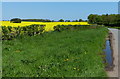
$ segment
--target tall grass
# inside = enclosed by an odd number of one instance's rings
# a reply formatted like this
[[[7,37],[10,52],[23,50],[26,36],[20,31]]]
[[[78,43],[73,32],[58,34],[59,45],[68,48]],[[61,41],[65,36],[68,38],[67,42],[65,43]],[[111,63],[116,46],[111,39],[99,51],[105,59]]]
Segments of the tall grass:
[[[105,42],[105,38],[108,32],[106,28],[102,27],[100,28],[95,29],[79,30],[69,30],[65,31],[57,32],[44,33],[43,35],[39,35],[31,37],[27,36],[24,37],[20,37],[16,39],[8,41],[9,40],[4,40],[3,43],[3,49],[2,47],[3,53],[3,77],[105,77],[107,76],[105,71],[104,69],[104,65],[102,62],[102,58],[99,54],[103,52],[103,50],[102,52]]]

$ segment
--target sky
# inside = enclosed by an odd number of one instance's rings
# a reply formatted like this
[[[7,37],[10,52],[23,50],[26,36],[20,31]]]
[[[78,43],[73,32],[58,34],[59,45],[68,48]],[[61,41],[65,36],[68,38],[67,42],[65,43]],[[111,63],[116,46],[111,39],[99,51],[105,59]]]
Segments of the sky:
[[[73,20],[80,19],[87,20],[88,15],[91,14],[100,14],[98,15],[105,14],[118,14],[118,3],[116,2],[2,2],[2,19],[5,20],[9,20],[13,18],[30,19],[44,19],[57,20],[61,19],[68,20]]]

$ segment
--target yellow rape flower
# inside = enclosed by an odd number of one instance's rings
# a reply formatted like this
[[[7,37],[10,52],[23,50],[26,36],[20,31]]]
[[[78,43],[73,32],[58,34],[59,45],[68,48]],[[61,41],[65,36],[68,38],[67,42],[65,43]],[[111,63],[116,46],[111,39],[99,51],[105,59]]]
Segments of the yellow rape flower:
[[[53,30],[54,26],[59,25],[91,25],[87,23],[89,22],[28,22],[14,23],[10,23],[10,21],[0,21],[1,24],[2,22],[2,26],[6,26],[19,27],[17,26],[23,27],[28,26],[34,24],[46,25],[45,30],[46,31],[53,31],[54,29]]]

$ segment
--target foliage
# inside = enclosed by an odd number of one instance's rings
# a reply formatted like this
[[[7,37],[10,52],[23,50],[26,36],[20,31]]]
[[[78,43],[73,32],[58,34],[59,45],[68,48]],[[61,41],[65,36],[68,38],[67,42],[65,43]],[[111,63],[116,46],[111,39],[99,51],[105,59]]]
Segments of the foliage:
[[[59,31],[59,32],[64,30],[68,30],[81,29],[83,30],[84,29],[97,28],[102,27],[100,26],[87,25],[56,25],[58,26],[54,26],[54,31]]]
[[[84,20],[80,19],[79,18],[79,22],[82,22]]]
[[[80,22],[78,20],[74,20],[71,22]]]
[[[60,19],[59,22],[64,22],[64,20],[62,19]]]
[[[70,22],[70,20],[67,20],[61,19],[58,21],[46,19],[22,19],[22,21],[35,22]],[[74,20],[71,22],[84,22],[84,20],[80,19],[78,20]]]
[[[70,20],[65,20],[65,22],[70,22]]]
[[[12,23],[21,23],[21,19],[17,18],[14,18],[9,21]]]
[[[33,36],[37,34],[42,34],[44,30],[45,26],[46,25],[28,25],[30,26],[22,27],[15,27],[7,26],[9,27],[3,26],[2,27],[2,39],[5,40],[10,40],[17,37],[18,36],[26,35],[31,36]]]
[[[109,14],[104,15],[90,14],[88,17],[89,23],[102,25],[109,26],[120,26],[120,14],[113,14],[107,15]]]
[[[26,21],[35,22],[54,22],[54,20],[44,19],[22,19],[22,21]]]

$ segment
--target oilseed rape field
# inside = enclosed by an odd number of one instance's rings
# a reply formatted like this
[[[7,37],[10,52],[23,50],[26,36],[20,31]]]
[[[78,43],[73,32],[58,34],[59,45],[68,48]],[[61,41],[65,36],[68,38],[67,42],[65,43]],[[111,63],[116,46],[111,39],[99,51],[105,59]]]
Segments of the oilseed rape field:
[[[53,27],[57,25],[89,25],[88,22],[24,22],[24,21],[20,23],[10,23],[10,21],[1,21],[0,24],[1,22],[2,26],[6,26],[19,27],[17,26],[23,27],[35,24],[43,25],[47,26],[45,27],[45,31],[50,31],[54,30]]]

